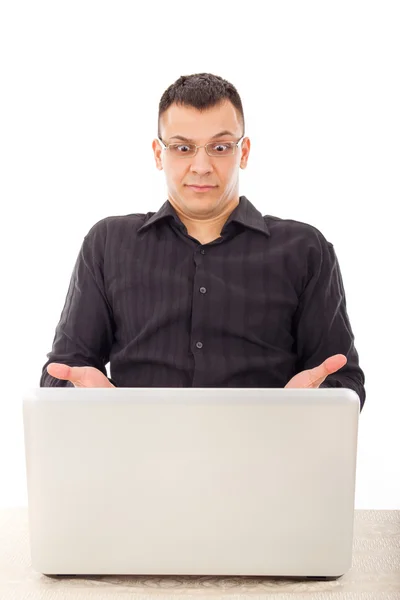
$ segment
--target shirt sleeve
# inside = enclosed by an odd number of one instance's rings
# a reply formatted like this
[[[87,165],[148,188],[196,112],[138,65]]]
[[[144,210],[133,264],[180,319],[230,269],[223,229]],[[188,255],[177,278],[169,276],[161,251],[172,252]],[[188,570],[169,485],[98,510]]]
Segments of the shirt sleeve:
[[[74,266],[61,316],[56,328],[51,351],[47,354],[48,360],[43,367],[40,382],[40,387],[74,387],[71,382],[53,377],[47,371],[47,365],[53,362],[66,364],[70,366],[93,366],[102,372],[112,384],[116,385],[112,379],[108,378],[105,366],[108,362],[113,341],[115,328],[112,310],[105,293],[103,266],[104,260],[104,229],[101,221],[94,225],[84,239]]]
[[[317,244],[313,245],[309,248],[307,283],[300,296],[297,310],[294,319],[295,335],[298,359],[296,373],[316,367],[329,357],[336,354],[344,354],[347,358],[347,363],[336,372],[328,375],[320,387],[345,387],[353,390],[359,395],[361,412],[366,397],[364,373],[359,365],[359,357],[354,344],[355,337],[352,330],[347,311],[344,287],[339,264],[333,245],[319,232]]]

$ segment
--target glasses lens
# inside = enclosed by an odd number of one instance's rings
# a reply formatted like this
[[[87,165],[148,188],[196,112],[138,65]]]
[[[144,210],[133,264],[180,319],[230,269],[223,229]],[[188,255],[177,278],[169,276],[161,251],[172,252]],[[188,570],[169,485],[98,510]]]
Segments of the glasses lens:
[[[208,144],[208,152],[213,156],[224,156],[233,154],[234,148],[236,144],[232,142],[216,142]]]
[[[191,144],[183,143],[185,144],[175,144],[169,145],[169,150],[171,154],[171,156],[178,157],[187,157],[194,156],[195,152],[195,145]]]

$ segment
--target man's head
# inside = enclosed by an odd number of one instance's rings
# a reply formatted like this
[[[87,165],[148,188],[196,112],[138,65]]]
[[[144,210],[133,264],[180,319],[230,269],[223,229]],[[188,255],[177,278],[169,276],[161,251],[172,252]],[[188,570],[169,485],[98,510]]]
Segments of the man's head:
[[[206,73],[182,76],[165,91],[160,100],[158,122],[158,138],[152,144],[157,168],[165,171],[169,200],[182,213],[192,219],[212,219],[223,213],[226,208],[238,203],[239,197],[239,168],[246,168],[250,147],[250,139],[244,137],[244,118],[241,100],[234,86],[220,77]],[[210,157],[205,148],[198,148],[195,155],[190,156],[190,145],[202,146],[209,143]],[[192,189],[190,185],[213,186],[210,190],[199,192]]]

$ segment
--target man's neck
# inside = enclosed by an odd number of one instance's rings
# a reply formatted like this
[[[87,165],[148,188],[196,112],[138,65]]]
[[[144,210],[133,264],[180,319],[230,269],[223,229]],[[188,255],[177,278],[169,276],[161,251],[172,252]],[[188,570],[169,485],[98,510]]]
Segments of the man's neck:
[[[180,219],[186,227],[189,235],[198,240],[203,244],[208,243],[220,237],[221,231],[225,223],[228,219],[230,215],[239,203],[239,199],[230,203],[225,209],[223,213],[213,220],[208,221],[203,221],[190,218],[183,214],[173,201],[171,202]]]

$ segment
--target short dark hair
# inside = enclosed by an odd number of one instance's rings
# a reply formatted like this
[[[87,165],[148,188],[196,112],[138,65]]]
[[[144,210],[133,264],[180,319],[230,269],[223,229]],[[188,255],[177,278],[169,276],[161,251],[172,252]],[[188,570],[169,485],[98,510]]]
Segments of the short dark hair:
[[[191,106],[201,111],[205,110],[216,105],[225,100],[229,100],[238,111],[242,122],[244,135],[245,122],[241,99],[234,85],[219,76],[208,73],[198,73],[196,74],[180,76],[176,81],[167,88],[163,94],[159,103],[158,126],[158,136],[161,140],[160,123],[160,118],[165,111],[174,103],[180,105]]]

